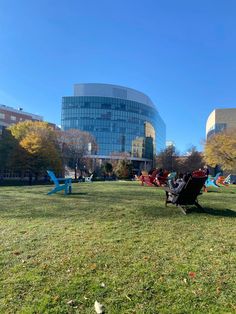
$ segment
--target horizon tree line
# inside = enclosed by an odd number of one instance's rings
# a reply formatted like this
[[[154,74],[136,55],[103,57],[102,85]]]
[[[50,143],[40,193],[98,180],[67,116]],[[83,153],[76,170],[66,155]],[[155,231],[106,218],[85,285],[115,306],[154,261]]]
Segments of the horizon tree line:
[[[71,129],[66,131],[55,130],[45,122],[24,121],[13,125],[5,129],[0,139],[0,176],[7,169],[19,174],[19,177],[23,177],[26,172],[31,177],[34,175],[36,182],[39,176],[46,175],[46,169],[50,169],[59,175],[64,175],[65,166],[74,169],[75,180],[85,169],[93,169],[92,159],[87,156],[98,152],[98,146],[94,138],[90,133],[75,129]],[[204,152],[198,152],[195,146],[190,147],[186,156],[181,156],[174,146],[170,146],[157,155],[154,161],[156,167],[165,169],[169,171],[188,172],[201,168],[206,164],[212,167],[220,165],[223,170],[228,171],[236,171],[236,134],[235,130],[228,130],[223,132],[216,134],[206,141],[204,148]],[[118,177],[129,178],[132,174],[132,163],[128,161],[125,153],[119,161],[108,162],[104,162],[100,172],[110,175],[114,170]]]

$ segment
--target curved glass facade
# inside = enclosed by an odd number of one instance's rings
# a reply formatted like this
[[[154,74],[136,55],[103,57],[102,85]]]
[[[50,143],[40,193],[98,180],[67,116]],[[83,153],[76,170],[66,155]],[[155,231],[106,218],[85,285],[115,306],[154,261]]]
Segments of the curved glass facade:
[[[156,152],[165,148],[165,125],[158,112],[154,106],[142,103],[135,100],[125,99],[126,95],[124,93],[124,98],[115,97],[93,96],[89,95],[65,97],[62,98],[62,117],[61,121],[63,130],[74,129],[78,129],[89,132],[94,136],[98,145],[98,155],[109,156],[118,153],[128,153],[131,157],[146,158],[151,159]],[[101,91],[103,86],[107,87],[109,84],[101,84]],[[125,90],[127,88],[121,87]]]

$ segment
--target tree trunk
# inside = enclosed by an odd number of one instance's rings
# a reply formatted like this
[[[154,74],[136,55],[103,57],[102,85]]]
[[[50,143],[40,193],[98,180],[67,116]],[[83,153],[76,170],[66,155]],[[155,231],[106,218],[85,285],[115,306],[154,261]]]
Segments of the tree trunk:
[[[29,185],[32,185],[32,173],[30,171],[29,176]]]

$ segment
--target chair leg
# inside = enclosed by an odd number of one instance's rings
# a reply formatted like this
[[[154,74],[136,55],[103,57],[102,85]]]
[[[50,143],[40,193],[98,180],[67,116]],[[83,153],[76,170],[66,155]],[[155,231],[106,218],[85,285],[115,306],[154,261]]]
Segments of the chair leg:
[[[187,209],[179,205],[180,208],[183,214],[186,215],[187,213]]]
[[[166,190],[166,198],[165,203],[165,207],[167,207],[168,199],[168,192]]]

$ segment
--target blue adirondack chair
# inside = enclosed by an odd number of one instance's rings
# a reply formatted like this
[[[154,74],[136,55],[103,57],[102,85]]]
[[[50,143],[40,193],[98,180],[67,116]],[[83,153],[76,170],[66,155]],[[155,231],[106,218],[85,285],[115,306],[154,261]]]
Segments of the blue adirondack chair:
[[[72,190],[72,179],[70,178],[57,178],[54,173],[55,172],[51,171],[47,170],[47,172],[52,182],[53,181],[55,185],[55,186],[52,190],[47,193],[47,195],[49,195],[57,192],[60,191],[64,190],[65,192],[65,194],[71,194]],[[62,182],[62,184],[59,183]]]
[[[212,186],[217,188],[220,187],[217,183],[217,180],[221,174],[221,172],[218,173],[214,176],[216,177],[213,177],[209,175],[205,183],[205,187],[207,187]]]

